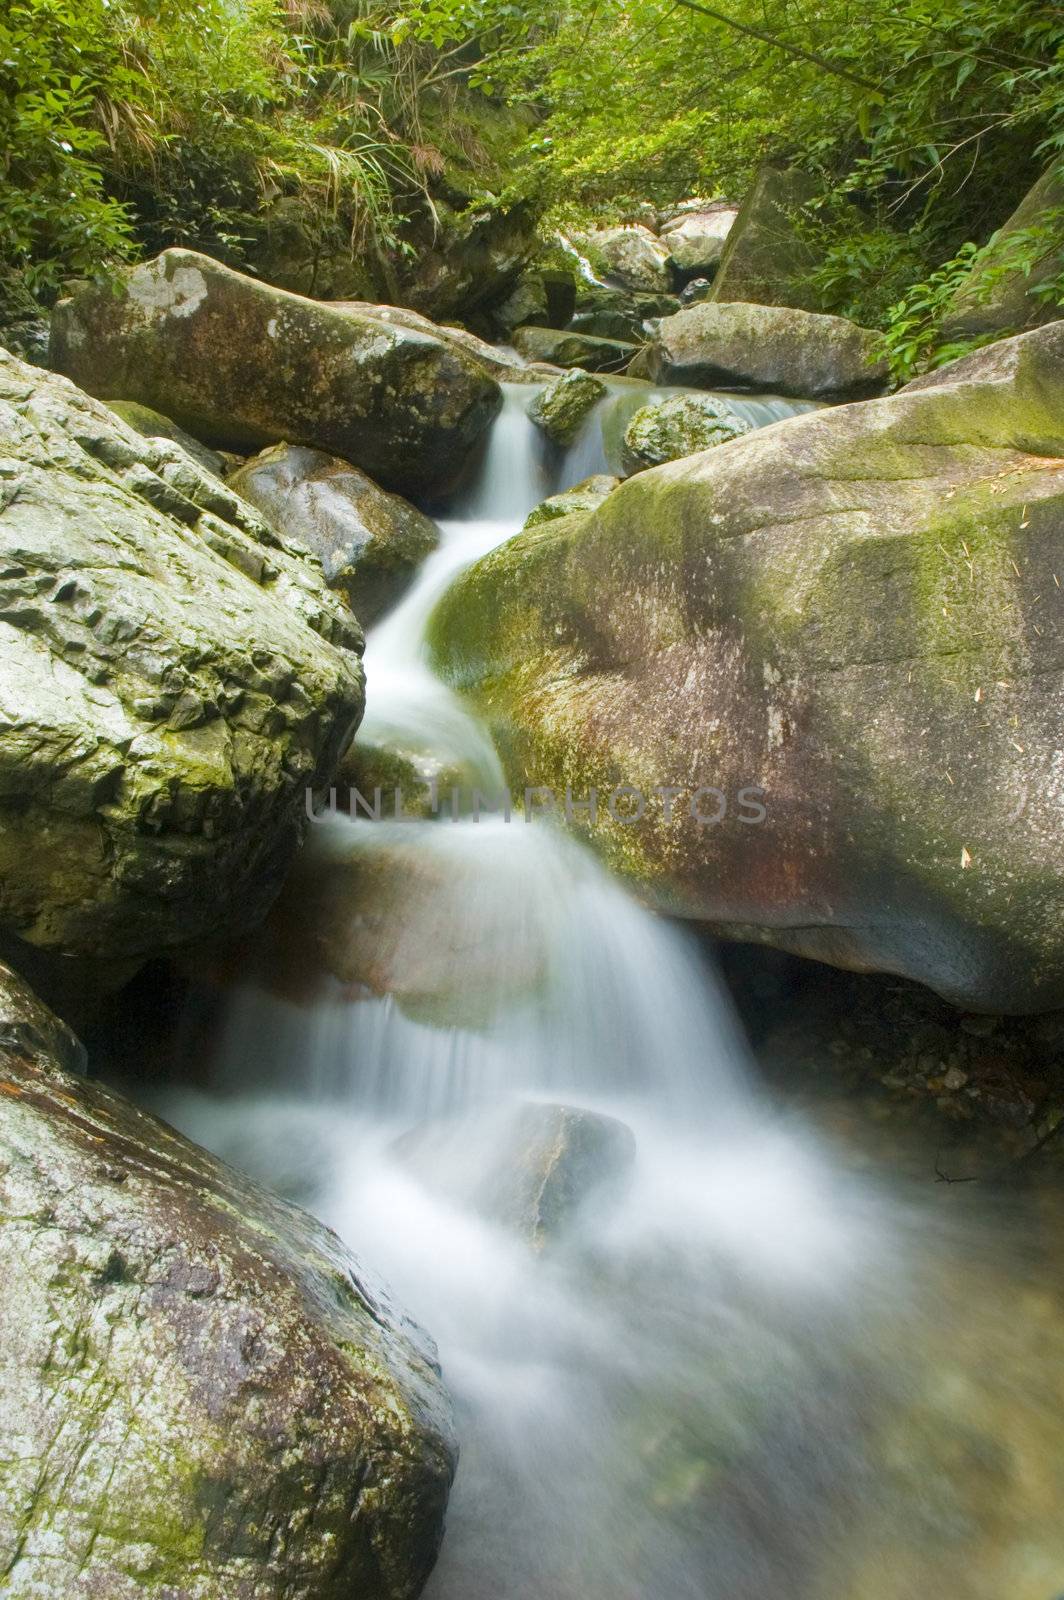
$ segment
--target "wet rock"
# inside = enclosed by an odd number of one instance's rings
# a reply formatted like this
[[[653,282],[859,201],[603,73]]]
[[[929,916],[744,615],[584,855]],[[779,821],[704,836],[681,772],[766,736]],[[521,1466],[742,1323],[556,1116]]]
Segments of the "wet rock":
[[[361,632],[307,552],[276,537],[255,511],[170,441],[144,438],[68,382],[0,354],[0,424],[6,447],[0,479],[0,535],[5,557],[0,589],[0,932],[56,955],[122,962],[251,924],[265,914],[304,830],[305,789],[327,783],[362,711]]]
[[[694,305],[710,297],[712,290],[712,284],[710,278],[698,277],[687,283],[681,292],[679,298],[682,306]]]
[[[207,445],[244,453],[284,441],[322,448],[355,464],[385,486],[410,494],[442,489],[454,479],[489,424],[499,402],[498,386],[475,361],[435,337],[274,289],[194,252],[174,248],[124,273],[119,289],[92,286],[59,303],[53,315],[52,358],[56,367],[100,398],[122,397],[158,409]]]
[[[624,370],[639,348],[636,344],[625,340],[602,338],[564,330],[528,326],[517,329],[513,336],[514,347],[530,361],[547,362],[563,368],[581,368],[589,372],[619,372]]]
[[[552,1104],[529,1103],[505,1111],[462,1118],[414,1129],[395,1142],[394,1153],[423,1182],[498,1224],[539,1250],[563,1240],[590,1201],[603,1201],[622,1187],[633,1166],[636,1146],[632,1131],[619,1120],[582,1109]]]
[[[723,401],[708,396],[680,395],[642,407],[630,420],[624,434],[623,464],[627,475],[713,447],[750,432],[751,424],[742,418]]]
[[[399,1313],[332,1234],[305,1213],[275,1199],[102,1085],[72,1076],[59,1065],[70,1049],[65,1032],[6,969],[0,969],[0,1264],[5,1290],[0,1305],[0,1402],[6,1466],[0,1478],[0,1560],[11,1595],[87,1600],[167,1600],[179,1594],[217,1600],[309,1593],[331,1600],[357,1592],[387,1600],[415,1600],[435,1560],[456,1452],[432,1343]]]
[[[1058,170],[1050,169],[1039,179],[996,235],[989,249],[956,292],[943,320],[940,336],[944,342],[1011,333],[1058,319],[1064,309],[1055,296],[1043,297],[1035,292],[1058,275],[1060,263],[1059,252],[1048,252],[1027,271],[1013,261],[1012,252],[1019,241],[1018,236],[1042,225],[1060,235],[1060,210],[1064,205],[1064,178]]]
[[[169,440],[180,445],[184,451],[206,471],[220,478],[225,477],[225,459],[221,453],[210,450],[167,417],[149,407],[127,400],[108,400],[107,407],[127,425],[145,437]]]
[[[538,394],[529,409],[529,418],[555,443],[563,447],[573,442],[588,415],[608,390],[603,381],[579,369],[573,369]]]
[[[761,169],[735,217],[721,255],[713,289],[715,302],[739,301],[817,311],[820,307],[818,295],[805,279],[817,263],[817,254],[802,229],[803,210],[819,191],[811,176],[796,169],[782,169],[766,165]]]
[[[668,292],[672,286],[668,247],[641,223],[596,230],[577,236],[575,242],[586,254],[598,276],[614,280],[627,289],[652,292]]]
[[[311,551],[321,560],[328,585],[341,593],[364,625],[375,621],[400,595],[424,559],[439,545],[439,532],[434,522],[400,497],[381,490],[370,478],[349,464],[307,447],[278,445],[250,460],[230,480],[231,487],[258,508],[277,531]]]
[[[709,923],[726,936],[757,940],[845,967],[906,974],[970,1011],[1021,1012],[1064,1006],[1064,853],[1054,782],[1064,704],[1064,632],[1056,582],[1064,517],[1064,324],[1058,323],[982,350],[887,399],[813,412],[628,480],[594,511],[519,536],[457,580],[431,621],[436,664],[478,700],[507,756],[510,781],[563,785],[579,772],[583,792],[635,784],[648,798],[640,826],[614,827],[600,816],[591,841],[657,904]],[[652,794],[667,782],[683,790],[668,819]],[[740,793],[752,785],[765,813],[741,808]]]
[[[595,510],[602,502],[621,482],[621,478],[606,474],[596,474],[569,489],[547,498],[530,512],[523,526],[527,529],[580,512]]]
[[[879,335],[845,319],[786,308],[748,304],[721,305],[714,302],[695,305],[661,321],[632,375],[649,378],[651,382],[767,391],[813,399],[859,398],[883,392],[887,384],[886,362],[875,354]]]

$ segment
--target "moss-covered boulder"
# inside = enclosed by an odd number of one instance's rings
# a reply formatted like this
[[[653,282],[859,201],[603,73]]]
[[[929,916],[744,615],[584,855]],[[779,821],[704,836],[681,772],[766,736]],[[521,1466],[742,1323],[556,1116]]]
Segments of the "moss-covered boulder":
[[[567,326],[570,331],[640,344],[647,337],[647,323],[654,319],[673,314],[680,309],[681,301],[678,295],[661,293],[640,293],[582,280],[578,287],[577,308]]]
[[[723,400],[711,396],[684,394],[651,403],[637,411],[625,429],[622,460],[627,475],[714,447],[748,433],[753,425],[740,416]]]
[[[524,524],[524,528],[530,528],[571,515],[576,512],[586,512],[597,508],[622,480],[618,477],[608,474],[594,474],[570,488],[547,498],[529,513]]]
[[[145,438],[65,380],[0,354],[0,543],[3,553],[0,671],[0,932],[57,954],[132,959],[254,922],[276,893],[304,827],[306,788],[326,784],[362,713],[361,631],[307,551],[274,535],[254,510],[169,441]]]
[[[944,342],[1012,333],[1059,318],[1063,310],[1056,296],[1038,295],[1037,290],[1060,275],[1064,245],[1064,171],[1050,168],[1029,191],[995,237],[953,299],[943,321],[941,335]],[[1032,230],[1045,229],[1045,237],[1039,242],[1032,237]],[[1027,239],[1033,260],[1024,262],[1028,247],[1021,236]]]
[[[760,170],[734,218],[720,256],[712,296],[719,302],[738,301],[799,308],[814,311],[820,309],[819,297],[806,279],[819,260],[805,227],[806,208],[819,192],[814,178],[798,169],[783,169],[766,164]]]
[[[581,333],[529,325],[517,329],[513,336],[513,344],[520,354],[530,361],[545,362],[561,368],[581,368],[588,372],[623,372],[640,346],[627,340],[597,337]]]
[[[331,1233],[303,1212],[267,1194],[107,1088],[64,1071],[75,1042],[8,970],[0,967],[0,1404],[4,1465],[0,1478],[0,1562],[6,1593],[21,1600],[52,1596],[66,1600],[279,1600],[288,1596],[414,1600],[434,1564],[455,1458],[449,1411],[430,1342],[400,1314]]]
[[[433,323],[428,317],[410,308],[356,301],[336,302],[335,309],[421,332],[455,348],[487,370],[490,376],[500,381],[537,381],[517,358],[464,328]]]
[[[743,303],[723,304],[701,302],[662,320],[653,339],[642,352],[633,373],[657,383],[683,384],[704,388],[736,388],[816,399],[858,398],[884,392],[888,376],[885,361],[876,354],[877,334],[844,318],[781,307]]]
[[[115,399],[107,402],[108,408],[126,424],[145,437],[167,439],[180,445],[192,459],[206,470],[219,477],[224,477],[225,459],[220,453],[209,449],[168,418],[151,408],[132,401]]]
[[[125,271],[116,286],[90,286],[55,307],[52,334],[52,364],[98,398],[135,400],[162,412],[206,445],[246,453],[283,440],[323,448],[360,467],[385,486],[410,494],[437,491],[453,480],[488,425],[500,401],[497,383],[464,353],[427,333],[397,326],[272,288],[194,252],[171,248],[152,261]]]
[[[261,453],[234,474],[229,485],[258,509],[277,532],[307,548],[321,560],[327,584],[342,595],[364,625],[376,620],[400,595],[424,559],[439,545],[439,531],[434,522],[404,499],[381,490],[370,478],[348,463],[302,446],[279,445]]]
[[[709,923],[730,937],[759,940],[839,965],[907,974],[971,1009],[1018,1011],[1064,1006],[1064,832],[1060,824],[1060,730],[1064,713],[1064,323],[995,345],[889,398],[806,414],[628,480],[596,510],[527,531],[469,570],[443,599],[431,625],[436,660],[450,682],[475,694],[507,754],[512,781],[600,791],[592,842],[656,904]],[[603,802],[619,784],[640,790],[645,810],[629,797],[615,817]]]
[[[588,415],[608,391],[607,386],[601,379],[579,369],[572,369],[554,383],[549,385],[535,397],[529,409],[529,417],[554,443],[564,446],[573,442]]]

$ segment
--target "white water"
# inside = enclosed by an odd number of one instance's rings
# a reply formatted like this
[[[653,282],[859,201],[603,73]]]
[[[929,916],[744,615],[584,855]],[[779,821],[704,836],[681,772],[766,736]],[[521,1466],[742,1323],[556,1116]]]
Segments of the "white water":
[[[891,1218],[878,1197],[839,1172],[807,1131],[780,1120],[755,1088],[743,1043],[714,977],[684,936],[641,910],[584,852],[545,823],[464,820],[393,823],[335,821],[316,832],[309,847],[339,872],[352,866],[351,927],[373,918],[371,942],[395,992],[355,1002],[328,978],[310,1007],[251,986],[231,1006],[211,1093],[172,1095],[166,1113],[199,1140],[311,1206],[375,1266],[438,1341],[445,1379],[456,1400],[462,1455],[442,1558],[427,1593],[437,1600],[849,1600],[827,1577],[854,1509],[869,1494],[864,1422],[880,1398],[878,1369],[862,1341],[897,1317],[905,1279]],[[366,656],[370,703],[363,736],[501,780],[497,757],[477,720],[432,674],[421,647],[431,606],[462,568],[510,535],[545,489],[538,448],[522,412],[530,391],[508,397],[478,486],[402,605],[372,634]],[[492,1168],[500,1113],[527,1099],[590,1107],[622,1119],[636,1135],[636,1164],[627,1190],[591,1200],[570,1232],[542,1255],[466,1202],[475,1176]],[[465,1185],[440,1185],[440,1167],[396,1155],[395,1137],[446,1115],[444,1174],[464,1168]]]

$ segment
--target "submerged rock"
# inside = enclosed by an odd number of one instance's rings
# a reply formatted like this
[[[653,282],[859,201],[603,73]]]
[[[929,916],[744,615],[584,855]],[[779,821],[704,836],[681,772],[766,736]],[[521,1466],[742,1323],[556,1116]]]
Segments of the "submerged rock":
[[[639,348],[637,344],[620,339],[594,337],[582,333],[531,326],[517,328],[513,336],[514,345],[520,354],[533,361],[550,363],[563,368],[581,368],[589,372],[622,372]]]
[[[573,1228],[587,1204],[621,1188],[633,1167],[636,1145],[631,1129],[616,1119],[579,1108],[551,1104],[529,1103],[504,1111],[482,1113],[416,1128],[396,1141],[393,1151],[421,1182],[494,1222],[539,1250],[561,1241]]]
[[[91,286],[58,304],[53,315],[52,364],[97,397],[131,399],[160,410],[206,444],[245,453],[282,440],[319,447],[351,461],[387,487],[410,494],[441,490],[456,477],[496,411],[500,393],[492,377],[460,350],[430,335],[278,290],[189,250],[169,249],[154,260],[125,271],[117,294],[111,286]]]
[[[167,439],[178,444],[205,470],[220,478],[224,476],[225,459],[220,453],[207,448],[167,417],[149,407],[133,401],[115,399],[107,401],[108,408],[126,424],[145,437]]]
[[[262,916],[279,887],[304,827],[305,790],[327,783],[362,711],[361,630],[325,585],[320,566],[307,552],[276,537],[247,504],[169,441],[144,438],[67,382],[0,353],[0,421],[5,459],[0,478],[0,543],[4,549],[0,666],[0,931],[57,954],[125,960],[245,926]]]
[[[813,399],[853,399],[881,393],[887,385],[886,360],[875,355],[879,335],[848,320],[789,308],[738,303],[701,302],[661,321],[655,336],[643,351],[633,374],[658,383],[757,390]]]
[[[547,498],[530,512],[523,526],[529,528],[579,512],[586,512],[597,508],[602,502],[621,482],[621,478],[606,474],[595,474],[569,489]]]
[[[335,1237],[306,1214],[276,1199],[98,1083],[74,1078],[59,1065],[70,1049],[65,1031],[6,969],[0,968],[0,1274],[0,1402],[6,1467],[0,1478],[0,1564],[11,1596],[122,1600],[255,1600],[295,1594],[338,1600],[355,1592],[381,1600],[415,1600],[433,1566],[456,1456],[449,1411],[430,1341],[395,1310]]]
[[[230,480],[230,486],[257,507],[278,532],[302,545],[320,558],[328,585],[341,593],[364,625],[373,622],[397,599],[423,560],[439,545],[439,531],[432,520],[400,497],[381,490],[369,477],[348,463],[306,447],[278,445],[250,460]]]
[[[589,413],[608,391],[607,386],[603,381],[579,369],[574,369],[539,393],[529,408],[529,418],[555,443],[562,446],[572,443]]]
[[[986,252],[953,297],[942,324],[941,335],[944,342],[1011,333],[1059,318],[1063,309],[1057,296],[1041,296],[1035,292],[1059,276],[1061,261],[1059,241],[1064,240],[1064,226],[1060,220],[1064,203],[1064,174],[1052,168],[1037,181],[993,239]],[[1049,231],[1045,245],[1035,247],[1035,254],[1040,256],[1027,271],[1013,253],[1022,235],[1041,226]],[[1058,250],[1048,249],[1048,238],[1058,238]]]
[[[814,178],[797,169],[782,169],[767,165],[761,169],[733,221],[720,257],[712,295],[717,302],[739,301],[817,311],[820,307],[818,295],[806,279],[817,263],[817,253],[802,228],[803,209],[819,193]]]
[[[525,532],[469,570],[443,599],[431,624],[435,659],[445,675],[475,694],[508,757],[510,781],[612,789],[633,784],[647,797],[643,820],[628,826],[601,812],[590,840],[658,905],[708,923],[726,936],[769,943],[846,967],[906,974],[972,1011],[1025,1011],[1064,1006],[1064,844],[1057,779],[1064,700],[1064,627],[1059,589],[1064,528],[1064,322],[990,347],[886,399],[810,413],[628,480],[594,512]],[[668,813],[654,798],[659,785],[679,787]]]
[[[723,401],[709,396],[681,395],[651,403],[638,411],[627,425],[624,436],[623,463],[627,475],[713,447],[750,432],[752,426]]]

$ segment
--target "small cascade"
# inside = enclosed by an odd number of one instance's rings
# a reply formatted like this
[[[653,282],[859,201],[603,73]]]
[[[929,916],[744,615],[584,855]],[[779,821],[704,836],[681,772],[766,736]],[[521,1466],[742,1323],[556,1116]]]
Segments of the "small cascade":
[[[329,925],[313,933],[340,946],[345,981],[327,971],[310,1000],[250,981],[229,1006],[208,1090],[170,1092],[160,1108],[185,1131],[317,1213],[375,1265],[438,1342],[444,1377],[455,1400],[462,1455],[441,1559],[425,1595],[441,1600],[840,1600],[867,1589],[849,1581],[848,1528],[880,1512],[875,1443],[908,1399],[902,1382],[926,1332],[914,1310],[907,1214],[838,1166],[806,1128],[781,1117],[761,1093],[725,996],[691,939],[644,909],[545,815],[528,823],[519,804],[513,813],[389,822],[335,817],[312,828],[307,857],[331,888]],[[441,543],[402,602],[371,634],[366,655],[369,707],[360,737],[501,794],[504,773],[485,726],[431,671],[424,644],[435,602],[463,569],[516,532],[529,509],[548,492],[609,465],[608,445],[648,389],[617,383],[559,469],[526,416],[531,387],[509,386],[476,483],[441,526]],[[541,1170],[536,1146],[512,1142],[533,1117],[578,1132]],[[613,1149],[618,1169],[573,1206],[573,1183],[594,1140]],[[728,402],[759,426],[804,409],[799,402],[727,395]],[[514,1228],[531,1192],[539,1237]],[[572,1215],[555,1237],[544,1195]]]
[[[622,473],[621,457],[624,432],[635,413],[645,405],[686,393],[697,394],[720,400],[754,428],[761,428],[817,408],[817,403],[771,395],[754,396],[727,391],[709,391],[649,385],[624,379],[605,378],[609,391],[587,417],[576,439],[564,455],[555,492],[572,487],[592,475]]]

